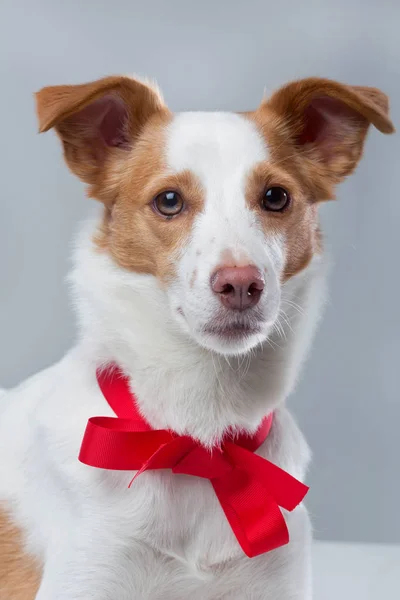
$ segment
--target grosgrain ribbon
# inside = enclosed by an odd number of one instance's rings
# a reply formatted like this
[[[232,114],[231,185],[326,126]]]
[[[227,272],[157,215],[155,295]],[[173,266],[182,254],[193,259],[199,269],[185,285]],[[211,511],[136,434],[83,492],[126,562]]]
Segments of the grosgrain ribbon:
[[[129,485],[146,470],[171,469],[174,473],[189,475],[209,479],[227,519],[246,556],[253,557],[272,550],[288,543],[289,533],[280,507],[290,512],[301,502],[308,491],[308,487],[274,464],[254,453],[265,440],[272,426],[273,415],[266,416],[255,434],[228,435],[220,446],[210,451],[188,436],[180,436],[169,430],[153,430],[139,413],[135,399],[129,388],[129,381],[116,367],[97,373],[98,382],[104,396],[118,418],[108,417],[93,417],[89,419],[83,439],[79,456],[81,462],[91,466],[104,469],[137,471]]]

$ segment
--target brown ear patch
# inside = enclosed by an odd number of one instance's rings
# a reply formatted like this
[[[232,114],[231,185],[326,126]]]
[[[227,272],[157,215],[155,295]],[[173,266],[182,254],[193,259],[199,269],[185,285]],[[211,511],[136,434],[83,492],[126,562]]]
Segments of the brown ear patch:
[[[388,115],[389,109],[388,96],[376,88],[372,88],[360,86],[351,86],[326,79],[316,78],[308,78],[289,83],[278,90],[265,102],[278,114],[284,116],[291,122],[292,127],[300,133],[304,125],[304,113],[315,99],[325,98],[341,103],[356,113],[383,133],[394,133],[394,127]]]
[[[36,94],[37,113],[40,133],[55,128],[63,144],[65,159],[72,172],[85,182],[99,188],[104,177],[104,172],[113,160],[120,159],[124,152],[132,147],[146,124],[155,114],[168,111],[159,95],[156,91],[140,81],[126,77],[115,76],[84,84],[46,87]],[[104,193],[101,199],[104,201]]]
[[[0,598],[7,600],[34,600],[40,585],[41,575],[41,570],[33,558],[24,551],[22,537],[21,533],[18,529],[12,522],[8,514],[4,509],[0,509]]]
[[[112,94],[118,97],[120,102],[126,105],[132,120],[128,124],[129,132],[134,136],[138,125],[145,122],[149,116],[164,106],[162,99],[156,91],[140,81],[125,76],[112,76],[84,84],[51,86],[43,88],[36,94],[36,104],[39,126],[39,132],[44,132],[60,124],[73,115],[81,111],[102,97]]]
[[[345,85],[325,79],[311,78],[287,84],[276,92],[255,111],[244,115],[253,121],[264,138],[269,152],[268,161],[257,166],[249,175],[246,197],[251,208],[259,211],[260,221],[266,234],[279,236],[284,240],[285,254],[284,282],[307,266],[314,255],[322,252],[322,238],[318,221],[317,202],[334,198],[336,184],[353,171],[361,157],[368,128],[371,124],[384,133],[392,133],[394,128],[389,116],[389,103],[386,94],[374,88]],[[265,212],[260,209],[263,190],[269,186],[280,186],[288,191],[292,199],[289,209],[281,213]]]
[[[334,197],[334,186],[354,170],[361,157],[368,126],[373,125],[382,133],[392,133],[395,129],[388,115],[389,105],[387,96],[378,89],[358,86],[350,86],[319,78],[309,78],[287,84],[276,92],[255,111],[249,115],[256,123],[266,139],[271,155],[271,160],[277,162],[297,175],[308,189],[310,197],[315,200],[324,200]]]
[[[155,275],[162,283],[171,278],[175,270],[174,256],[190,233],[194,218],[203,205],[203,191],[199,182],[192,173],[171,174],[167,167],[164,154],[167,143],[167,132],[172,116],[155,90],[136,80],[125,77],[111,77],[81,85],[43,88],[37,95],[37,108],[40,132],[55,128],[63,144],[65,158],[71,170],[89,185],[88,195],[101,201],[105,206],[103,222],[95,238],[97,247],[108,252],[117,264],[128,270]],[[171,220],[164,219],[152,208],[152,200],[157,194],[169,190],[179,191],[185,199],[185,210]]]

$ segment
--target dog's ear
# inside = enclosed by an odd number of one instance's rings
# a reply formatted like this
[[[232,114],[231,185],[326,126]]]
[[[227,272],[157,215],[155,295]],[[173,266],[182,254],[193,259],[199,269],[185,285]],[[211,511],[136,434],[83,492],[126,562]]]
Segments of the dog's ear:
[[[160,95],[152,88],[137,80],[121,76],[113,76],[86,84],[45,87],[35,95],[40,132],[44,132],[54,127],[62,141],[66,161],[70,168],[80,179],[89,184],[96,185],[100,170],[111,153],[130,149],[148,119],[158,111],[166,110]]]
[[[388,115],[389,105],[387,96],[378,89],[366,87],[349,86],[321,78],[308,78],[287,84],[272,95],[260,108],[267,106],[278,116],[286,135],[297,148],[304,152],[303,156],[314,161],[321,170],[321,175],[328,176],[332,183],[337,183],[354,170],[361,156],[364,142],[369,125],[373,125],[380,131],[387,134],[394,132],[394,127]]]

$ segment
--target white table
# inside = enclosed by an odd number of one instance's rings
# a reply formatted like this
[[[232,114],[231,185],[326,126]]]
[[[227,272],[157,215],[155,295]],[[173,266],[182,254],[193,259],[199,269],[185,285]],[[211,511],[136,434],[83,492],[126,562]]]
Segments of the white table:
[[[400,545],[371,545],[315,542],[313,550],[314,590],[314,600],[400,600]]]

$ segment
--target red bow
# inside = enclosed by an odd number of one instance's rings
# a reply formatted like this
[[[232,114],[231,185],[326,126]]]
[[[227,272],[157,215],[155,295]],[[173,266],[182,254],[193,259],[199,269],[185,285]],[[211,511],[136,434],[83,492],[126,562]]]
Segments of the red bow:
[[[138,471],[129,486],[139,474],[150,469],[170,469],[174,472],[209,479],[233,531],[246,556],[253,557],[287,544],[289,540],[289,533],[283,516],[279,507],[291,511],[301,502],[308,491],[308,487],[274,464],[254,453],[265,440],[272,426],[273,414],[265,417],[255,435],[240,434],[236,437],[227,434],[221,446],[210,451],[188,436],[179,436],[169,430],[153,430],[139,413],[135,400],[129,389],[129,381],[117,368],[97,372],[98,383],[107,401],[119,418],[95,417],[89,419],[82,443],[79,460],[88,465],[104,469]]]

